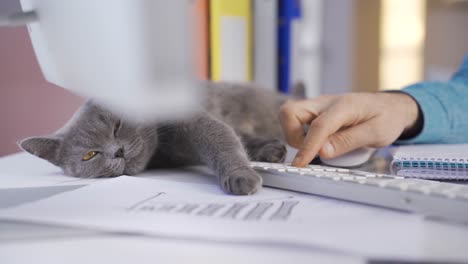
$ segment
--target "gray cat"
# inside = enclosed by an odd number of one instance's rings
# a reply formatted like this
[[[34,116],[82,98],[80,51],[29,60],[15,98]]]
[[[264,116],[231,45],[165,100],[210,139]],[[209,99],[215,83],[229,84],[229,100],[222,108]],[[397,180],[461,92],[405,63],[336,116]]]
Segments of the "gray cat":
[[[135,175],[147,169],[205,164],[217,174],[221,188],[227,193],[240,195],[253,194],[262,186],[262,179],[249,165],[249,159],[255,161],[278,162],[284,161],[286,150],[278,117],[278,110],[287,98],[252,85],[214,82],[204,82],[202,86],[206,90],[207,97],[203,104],[203,111],[191,116],[187,120],[136,125],[125,121],[91,101],[84,103],[67,124],[51,136],[33,137],[22,140],[19,144],[22,149],[61,167],[65,174],[82,178],[109,177],[124,175]]]

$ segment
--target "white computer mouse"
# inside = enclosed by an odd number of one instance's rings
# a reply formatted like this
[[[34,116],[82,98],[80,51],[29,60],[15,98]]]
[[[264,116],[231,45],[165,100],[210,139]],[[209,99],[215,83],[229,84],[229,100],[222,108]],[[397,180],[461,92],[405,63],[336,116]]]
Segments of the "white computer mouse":
[[[368,161],[376,151],[376,149],[374,148],[361,148],[347,153],[335,158],[329,159],[320,158],[322,162],[326,165],[337,167],[356,167],[361,165]]]

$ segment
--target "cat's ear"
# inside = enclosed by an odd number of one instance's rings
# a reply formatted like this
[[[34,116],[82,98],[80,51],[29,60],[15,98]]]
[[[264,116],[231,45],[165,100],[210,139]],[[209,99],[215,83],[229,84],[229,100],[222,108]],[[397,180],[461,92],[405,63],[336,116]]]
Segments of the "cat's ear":
[[[58,154],[61,143],[61,139],[54,137],[30,137],[18,142],[19,146],[24,150],[34,155],[44,159],[58,166]]]

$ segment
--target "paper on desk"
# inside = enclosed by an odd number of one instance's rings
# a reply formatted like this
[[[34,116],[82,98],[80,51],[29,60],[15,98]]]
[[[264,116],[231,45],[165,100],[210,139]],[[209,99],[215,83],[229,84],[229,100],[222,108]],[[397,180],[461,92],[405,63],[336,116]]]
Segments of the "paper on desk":
[[[24,174],[12,174],[0,173],[0,189],[21,188],[44,187],[56,186],[75,185],[85,185],[102,180],[103,179],[80,179],[58,174],[56,175],[39,175],[31,173],[26,175]]]
[[[80,185],[87,184],[92,182],[99,181],[99,179],[82,179],[71,177],[64,175],[60,168],[46,161],[26,153],[17,153],[0,159],[0,189],[15,188],[42,187],[64,185]]]
[[[425,221],[419,216],[342,202],[324,198],[265,188],[254,196],[232,196],[222,193],[217,185],[172,182],[163,180],[119,177],[94,184],[46,199],[6,210],[0,212],[0,217],[6,218],[75,226],[122,232],[134,232],[163,236],[243,243],[248,242],[282,244],[295,247],[320,247],[329,248],[342,252],[375,257],[397,257],[418,259],[429,256],[443,259],[468,260],[468,253],[465,249],[468,244],[468,228]]]
[[[44,160],[27,153],[17,153],[15,154],[0,158],[0,189],[20,188],[44,187],[74,185],[85,185],[99,181],[103,179],[84,179],[72,177],[64,175],[60,168]],[[138,175],[140,178],[145,177],[151,178],[155,176],[159,178],[164,178],[182,182],[201,183],[212,183],[215,176],[210,174],[206,167],[198,166],[184,172],[179,170],[162,170],[156,175],[151,170]]]
[[[228,244],[178,239],[171,239],[157,238],[101,235],[89,237],[80,237],[69,240],[58,239],[37,240],[26,243],[5,243],[0,245],[0,258],[3,264],[38,263],[56,264],[110,263],[114,264],[123,263],[136,263],[140,264],[149,263],[204,263],[266,263],[270,264],[277,263],[309,263],[332,264],[338,263],[351,264],[365,263],[364,259],[355,256],[341,255],[319,250],[298,250],[276,247],[265,247],[248,244]]]

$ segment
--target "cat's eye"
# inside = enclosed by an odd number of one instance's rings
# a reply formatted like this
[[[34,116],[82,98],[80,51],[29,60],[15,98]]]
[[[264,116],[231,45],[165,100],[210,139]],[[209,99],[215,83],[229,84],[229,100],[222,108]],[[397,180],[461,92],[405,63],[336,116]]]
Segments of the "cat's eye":
[[[114,127],[113,134],[115,138],[117,135],[117,133],[121,126],[121,122],[122,121],[118,120]]]
[[[99,153],[96,151],[91,151],[87,153],[83,156],[82,160],[84,161],[87,161],[91,159],[97,155]]]

